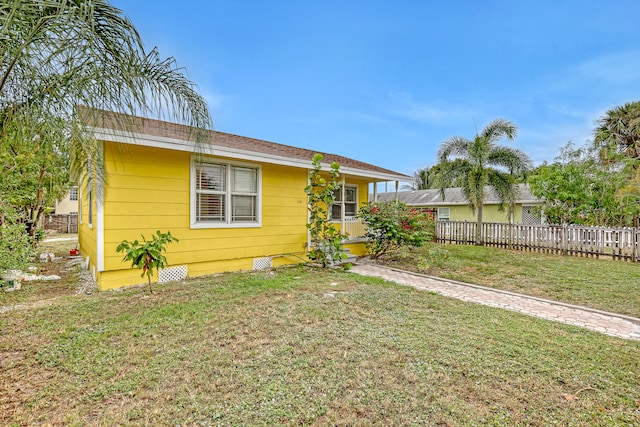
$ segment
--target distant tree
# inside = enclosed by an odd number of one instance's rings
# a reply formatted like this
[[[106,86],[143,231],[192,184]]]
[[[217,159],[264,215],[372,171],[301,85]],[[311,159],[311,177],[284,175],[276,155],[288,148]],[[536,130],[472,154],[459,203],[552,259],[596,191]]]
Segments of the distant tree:
[[[598,126],[595,131],[594,146],[598,151],[601,162],[607,164],[625,162],[626,167],[631,166],[632,174],[630,178],[621,200],[629,202],[629,195],[634,193],[633,189],[640,181],[640,102],[635,100],[607,111],[605,115],[598,120]],[[633,215],[633,225],[637,227],[640,223],[638,214]],[[626,205],[631,209],[636,204]]]
[[[423,190],[440,188],[442,186],[446,188],[457,187],[461,187],[462,180],[458,177],[444,177],[442,173],[443,165],[439,163],[431,167],[425,167],[414,172],[414,180],[410,185],[406,185],[403,189],[407,190]],[[460,162],[460,159],[456,159],[452,162]],[[448,182],[443,180],[448,179]]]
[[[416,170],[413,175],[413,182],[405,189],[416,190],[424,190],[433,188],[437,188],[437,182],[436,171],[432,168],[427,167],[420,169]]]
[[[5,130],[8,138],[0,138],[0,199],[7,201],[6,207],[10,206],[20,214],[12,217],[25,224],[24,228],[29,236],[34,237],[41,219],[55,203],[63,197],[69,189],[70,139],[68,135],[60,133],[59,118],[54,117],[49,119],[28,123],[24,121],[17,126]]]
[[[599,152],[601,159],[607,161],[615,160],[617,156],[621,155],[633,159],[640,159],[640,102],[636,101],[625,104],[614,108],[606,112],[604,116],[598,120],[598,126],[595,131],[594,145]]]
[[[633,213],[633,204],[629,203],[627,207],[624,206],[623,197],[620,193],[630,175],[630,169],[618,165],[604,164],[599,161],[598,152],[588,147],[576,148],[569,142],[561,151],[560,156],[551,164],[546,163],[533,170],[528,181],[532,194],[543,201],[541,209],[550,224],[579,224],[603,226],[620,226],[629,224],[629,219]]]
[[[475,239],[477,245],[483,244],[481,231],[482,225],[483,207],[486,195],[486,188],[491,188],[499,198],[501,210],[506,206],[511,212],[517,193],[517,188],[514,184],[513,174],[526,174],[532,164],[528,156],[520,150],[501,146],[496,143],[503,138],[513,140],[517,134],[517,128],[512,122],[502,119],[498,119],[491,122],[478,134],[471,140],[458,135],[443,142],[438,152],[438,157],[441,168],[442,182],[451,182],[460,179],[462,192],[473,212],[477,214],[477,227]],[[444,188],[441,184],[441,193],[444,200]]]

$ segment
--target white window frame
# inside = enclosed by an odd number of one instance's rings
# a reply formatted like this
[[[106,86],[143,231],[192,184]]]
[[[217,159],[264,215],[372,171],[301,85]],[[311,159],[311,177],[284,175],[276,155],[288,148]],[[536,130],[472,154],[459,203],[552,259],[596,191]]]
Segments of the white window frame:
[[[83,189],[82,183],[83,181],[82,176],[79,181],[78,190],[78,220],[79,224],[83,224],[82,215],[83,214],[82,205],[83,200],[82,195],[82,187]]]
[[[330,213],[332,222],[342,222],[342,212],[345,212],[345,218],[355,218],[358,213],[358,186],[345,184],[344,186],[344,190],[349,189],[355,189],[355,201],[346,203],[342,200],[334,200]],[[346,204],[355,204],[355,215],[346,215]],[[340,211],[341,213],[339,218],[333,217],[333,206],[340,206]],[[343,193],[343,187],[341,185],[337,190],[341,196]],[[345,190],[343,194],[347,194]]]
[[[439,207],[437,213],[438,217],[437,220],[440,221],[450,221],[450,208],[448,207]],[[446,215],[444,215],[445,210],[446,211]]]
[[[78,201],[78,191],[79,191],[77,186],[71,186],[69,190],[69,200],[72,201]]]
[[[232,162],[223,159],[209,158],[204,158],[200,156],[192,156],[190,166],[190,228],[195,229],[218,228],[257,228],[262,226],[262,170],[261,165],[252,163]],[[223,191],[215,191],[210,194],[219,194],[225,196],[225,221],[216,222],[212,221],[197,221],[197,180],[196,166],[201,163],[225,166],[226,172],[226,189]],[[232,222],[232,205],[231,200],[233,195],[243,195],[243,193],[236,193],[232,192],[232,167],[243,167],[257,170],[256,205],[256,221]]]

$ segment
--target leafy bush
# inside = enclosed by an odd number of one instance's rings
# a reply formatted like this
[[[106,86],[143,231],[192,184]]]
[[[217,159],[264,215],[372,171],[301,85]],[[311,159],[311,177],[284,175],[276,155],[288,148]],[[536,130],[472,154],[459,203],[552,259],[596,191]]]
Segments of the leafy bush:
[[[359,216],[367,227],[367,232],[365,236],[368,240],[367,247],[371,256],[377,258],[391,251],[395,251],[401,247],[420,247],[425,241],[432,240],[435,234],[435,222],[430,214],[409,208],[402,202],[370,202],[359,210]]]
[[[166,252],[166,245],[172,242],[178,242],[178,239],[172,236],[170,232],[162,233],[158,230],[155,235],[152,235],[152,240],[148,241],[142,235],[143,243],[136,240],[132,242],[125,240],[120,243],[116,249],[117,252],[126,252],[122,261],[132,261],[132,266],[142,270],[141,278],[147,275],[150,293],[153,293],[151,286],[151,277],[155,269],[163,268],[168,263],[163,253]]]
[[[307,225],[313,246],[307,255],[310,260],[318,262],[323,268],[338,263],[345,258],[342,242],[347,236],[342,233],[330,222],[329,213],[335,198],[335,190],[339,188],[340,184],[337,180],[339,176],[339,163],[332,163],[328,172],[328,179],[324,177],[321,169],[322,155],[317,153],[312,158],[313,167],[309,179],[310,183],[304,190],[308,197],[309,222]]]
[[[15,210],[5,206],[0,206],[0,272],[15,269],[23,269],[28,266],[33,255],[32,246],[25,226],[21,221]]]

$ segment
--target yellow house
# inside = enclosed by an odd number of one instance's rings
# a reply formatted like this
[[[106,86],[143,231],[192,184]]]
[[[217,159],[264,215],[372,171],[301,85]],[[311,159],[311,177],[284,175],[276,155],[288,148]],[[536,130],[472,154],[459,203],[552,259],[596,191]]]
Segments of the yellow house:
[[[145,118],[125,116],[101,111],[99,115],[84,115],[85,123],[98,141],[105,179],[87,169],[79,185],[79,243],[81,252],[101,291],[146,282],[115,250],[120,241],[149,237],[158,230],[171,232],[180,241],[167,246],[167,259],[171,265],[154,278],[161,282],[227,271],[260,269],[306,261],[306,252],[310,244],[306,225],[308,221],[307,197],[303,189],[307,186],[314,151],[216,131],[208,131],[203,143],[193,143],[191,129],[185,126]],[[365,249],[361,239],[362,227],[355,218],[359,206],[367,201],[370,184],[393,181],[408,181],[410,177],[390,170],[337,155],[323,153],[325,166],[338,161],[344,184],[332,209],[332,218],[350,237],[345,246],[355,255],[362,255]]]

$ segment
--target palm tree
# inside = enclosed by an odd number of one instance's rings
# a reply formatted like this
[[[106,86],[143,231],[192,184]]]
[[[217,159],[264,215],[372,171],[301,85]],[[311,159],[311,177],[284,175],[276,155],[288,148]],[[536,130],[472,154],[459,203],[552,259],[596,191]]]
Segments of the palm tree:
[[[424,190],[434,188],[436,188],[437,184],[436,179],[436,172],[435,167],[424,167],[426,168],[419,169],[414,172],[413,177],[414,178],[411,184],[405,185],[404,184],[402,189],[409,190]]]
[[[598,126],[595,131],[594,146],[599,152],[601,162],[608,163],[616,162],[621,155],[631,166],[632,177],[627,188],[637,187],[640,179],[640,102],[636,101],[619,106],[607,111],[605,115],[598,120]],[[639,215],[633,214],[633,226],[637,228],[640,223]],[[628,196],[622,198],[627,201]]]
[[[194,128],[203,130],[211,127],[211,119],[206,102],[197,92],[194,86],[176,65],[173,58],[161,59],[156,49],[145,51],[141,38],[135,28],[122,11],[109,4],[108,0],[5,0],[0,11],[0,138],[9,138],[6,131],[26,122],[31,129],[33,123],[53,117],[63,118],[61,131],[69,136],[74,108],[78,105],[89,107],[89,111],[104,109],[132,115],[152,115],[162,118],[167,115]],[[90,138],[79,138],[81,128],[74,133],[76,153],[87,158],[98,153]],[[203,134],[196,132],[195,139]]]
[[[594,146],[600,151],[601,159],[606,161],[611,160],[617,154],[634,159],[640,159],[640,102],[630,102],[607,111],[605,115],[598,120],[598,126],[595,132]]]
[[[492,189],[500,200],[500,210],[506,205],[511,213],[517,194],[517,187],[513,183],[513,174],[524,174],[532,167],[532,162],[525,153],[517,149],[497,145],[498,141],[503,138],[513,140],[517,134],[517,128],[512,122],[502,119],[491,121],[472,141],[460,136],[455,136],[443,142],[438,152],[443,182],[451,182],[459,180],[463,194],[475,214],[477,210],[477,226],[475,240],[477,245],[482,245],[482,219],[483,207],[487,188]],[[441,186],[441,193],[444,200],[444,186]]]

